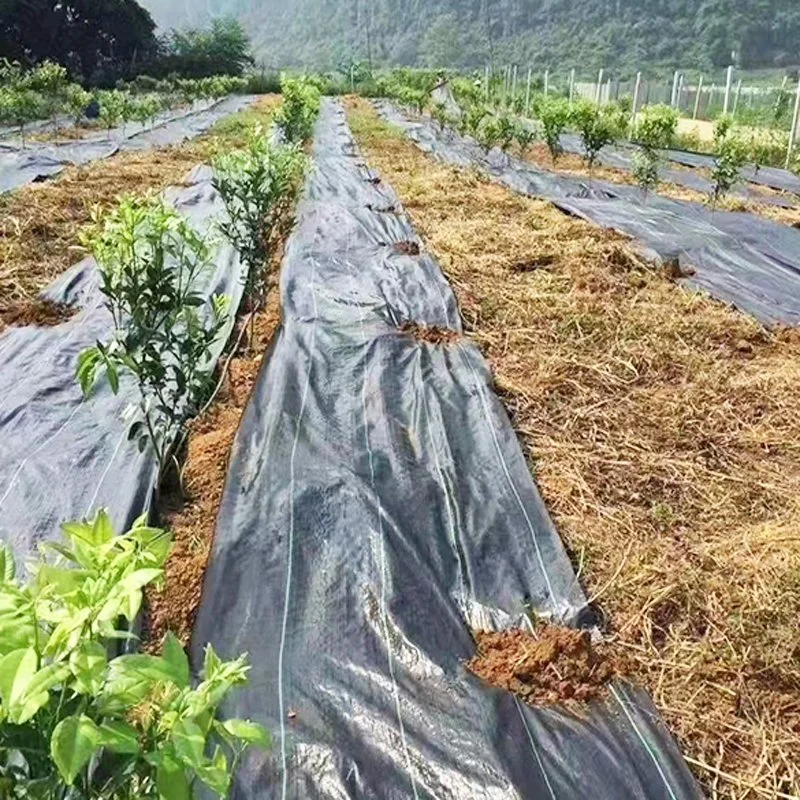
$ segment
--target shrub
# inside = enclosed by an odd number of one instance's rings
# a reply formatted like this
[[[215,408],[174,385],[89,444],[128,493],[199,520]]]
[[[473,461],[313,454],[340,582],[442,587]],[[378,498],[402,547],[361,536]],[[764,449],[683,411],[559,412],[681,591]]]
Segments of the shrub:
[[[97,97],[99,105],[99,117],[109,132],[114,127],[123,121],[123,117],[129,114],[129,104],[126,94],[119,90],[108,90],[99,92]]]
[[[120,371],[130,373],[136,380],[140,396],[139,415],[130,428],[129,439],[136,440],[141,451],[152,444],[162,473],[172,446],[186,418],[194,414],[204,400],[210,383],[209,355],[212,346],[222,330],[226,317],[226,298],[215,297],[207,302],[200,293],[199,280],[209,263],[208,246],[183,217],[157,197],[124,197],[116,209],[102,217],[95,211],[92,225],[82,232],[81,241],[91,251],[99,265],[102,292],[115,326],[112,338],[80,353],[76,376],[87,395],[101,370],[114,393],[118,391]]]
[[[531,127],[523,122],[518,122],[515,131],[515,138],[522,154],[524,155],[536,138],[536,131]]]
[[[76,125],[81,121],[87,108],[92,101],[93,97],[91,93],[85,90],[79,84],[70,84],[67,88],[65,95],[65,109]]]
[[[483,104],[477,103],[466,105],[463,109],[458,124],[459,132],[463,135],[470,135],[477,139],[478,132],[482,122],[490,112]]]
[[[433,102],[431,109],[431,116],[437,123],[439,125],[440,131],[444,131],[445,127],[451,124],[452,120],[448,112],[446,104],[442,102]]]
[[[257,306],[265,299],[267,283],[266,266],[274,250],[277,235],[281,232],[279,226],[292,202],[306,163],[305,157],[298,145],[272,146],[260,126],[250,135],[247,148],[223,153],[214,160],[214,185],[224,201],[228,218],[220,226],[225,236],[239,252],[247,268],[247,294]]]
[[[679,116],[677,110],[662,104],[646,106],[639,114],[634,131],[634,138],[641,146],[651,149],[666,149],[673,145],[677,130]]]
[[[493,148],[498,145],[501,139],[501,131],[499,119],[496,116],[490,115],[484,118],[476,131],[475,138],[487,154]]]
[[[164,531],[148,527],[141,517],[125,535],[115,536],[109,516],[102,510],[91,521],[63,525],[64,542],[44,546],[43,556],[31,566],[26,581],[16,579],[12,552],[0,544],[0,784],[3,798],[71,798],[75,800],[105,800],[190,798],[193,784],[199,781],[223,798],[228,792],[231,773],[247,744],[268,745],[268,734],[261,726],[242,720],[219,721],[214,718],[220,703],[233,687],[245,684],[248,668],[243,658],[223,663],[208,645],[201,682],[192,689],[187,655],[175,637],[168,635],[161,656],[134,654],[110,658],[117,640],[133,638],[122,621],[132,622],[141,609],[143,587],[161,579],[171,540]]]
[[[580,133],[584,149],[586,160],[590,170],[596,162],[597,156],[603,147],[614,142],[619,134],[619,121],[615,114],[605,110],[588,101],[581,101],[574,106],[571,113],[571,120]]]
[[[658,172],[660,161],[660,150],[669,147],[673,144],[677,129],[678,115],[676,110],[664,105],[654,105],[643,108],[635,125],[634,136],[641,149],[634,155],[633,174],[644,195],[656,189],[659,181]]]
[[[497,126],[499,145],[504,152],[506,152],[515,139],[517,131],[517,126],[513,118],[508,114],[501,114],[497,116]]]
[[[746,161],[746,150],[744,145],[735,133],[728,128],[725,136],[718,141],[714,167],[711,175],[714,185],[712,192],[712,207],[716,206],[719,199],[726,195],[740,179],[740,172]]]
[[[0,87],[0,120],[7,124],[19,126],[23,149],[25,145],[25,128],[27,124],[41,117],[45,108],[43,98],[39,93],[27,88],[12,87]]]
[[[286,140],[291,143],[301,143],[309,139],[313,132],[313,126],[319,111],[321,97],[318,88],[307,79],[303,77],[291,77],[284,74],[281,78],[281,89],[283,100],[281,107],[275,118],[276,123]]]
[[[557,98],[543,97],[537,104],[537,113],[543,129],[543,135],[554,164],[563,151],[561,144],[561,136],[566,128],[570,118],[570,110],[568,102],[563,98]]]
[[[659,180],[658,170],[659,166],[659,159],[657,151],[647,148],[643,148],[634,154],[633,159],[633,168],[632,173],[637,183],[642,190],[644,196],[657,188]]]

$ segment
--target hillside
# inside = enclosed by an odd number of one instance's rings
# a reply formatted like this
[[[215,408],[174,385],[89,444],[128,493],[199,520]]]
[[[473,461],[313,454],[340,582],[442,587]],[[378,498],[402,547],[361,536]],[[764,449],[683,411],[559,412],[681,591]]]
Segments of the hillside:
[[[793,0],[496,0],[231,0],[141,0],[162,27],[201,26],[210,16],[231,14],[241,18],[253,40],[260,58],[269,66],[299,65],[328,69],[350,56],[383,64],[480,67],[492,56],[497,60],[565,70],[575,66],[584,71],[604,67],[628,69],[677,66],[707,69],[727,65],[733,51],[737,65],[746,68],[791,66],[800,62],[797,45],[800,40],[800,3]]]

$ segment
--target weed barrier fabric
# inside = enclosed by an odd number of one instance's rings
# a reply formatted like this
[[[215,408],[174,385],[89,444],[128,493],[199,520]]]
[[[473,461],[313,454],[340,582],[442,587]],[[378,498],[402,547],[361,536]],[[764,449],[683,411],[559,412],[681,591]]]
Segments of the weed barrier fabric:
[[[29,143],[25,149],[0,142],[0,194],[58,174],[70,165],[82,165],[93,161],[110,157],[120,152],[141,151],[178,144],[202,134],[212,127],[217,121],[249,106],[255,98],[251,96],[231,96],[207,108],[191,110],[169,118],[152,127],[130,124],[126,128],[113,130],[110,136],[105,131],[93,137],[72,141],[53,143]]]
[[[342,798],[472,800],[479,798],[693,798],[699,795],[685,766],[646,695],[621,684],[584,714],[530,708],[469,674],[463,663],[475,654],[470,628],[494,629],[526,624],[529,610],[569,625],[593,625],[585,598],[536,488],[503,407],[493,393],[489,370],[476,347],[464,339],[446,346],[427,344],[397,330],[407,320],[461,331],[455,297],[431,255],[408,255],[392,245],[417,239],[393,192],[361,163],[339,105],[325,99],[316,131],[312,168],[284,258],[280,286],[283,322],[259,375],[235,440],[192,645],[193,664],[200,664],[206,642],[227,658],[249,652],[250,682],[227,703],[223,713],[259,720],[275,733],[273,749],[246,753],[231,795],[236,798]]]
[[[494,150],[486,155],[476,143],[449,130],[443,132],[427,120],[410,120],[389,103],[377,102],[378,113],[387,121],[403,131],[423,150],[448,163],[479,168],[503,185],[519,193],[548,200],[566,212],[601,226],[619,231],[636,239],[646,256],[660,261],[678,263],[686,277],[681,280],[753,315],[765,324],[800,325],[800,230],[744,212],[713,211],[704,205],[671,199],[652,194],[645,200],[637,187],[592,180],[588,181],[543,170]]]
[[[115,396],[102,381],[85,400],[75,378],[76,359],[83,349],[110,335],[113,325],[99,289],[99,278],[94,260],[89,257],[66,272],[43,293],[48,299],[80,307],[77,314],[57,327],[11,327],[0,333],[0,379],[5,388],[0,405],[0,539],[11,545],[20,560],[33,552],[38,542],[56,537],[61,523],[93,514],[98,507],[108,507],[118,530],[122,530],[147,508],[155,485],[156,465],[150,448],[140,454],[135,443],[127,440],[129,424],[124,418],[127,407],[138,400],[138,391],[131,381],[122,379],[119,394]],[[192,172],[185,188],[171,190],[165,195],[199,232],[207,231],[223,210],[221,199],[211,185],[211,169],[203,166]],[[233,310],[238,307],[243,291],[242,267],[235,250],[223,244],[205,277],[203,295],[226,294]],[[233,316],[211,354],[216,361],[233,326]]]

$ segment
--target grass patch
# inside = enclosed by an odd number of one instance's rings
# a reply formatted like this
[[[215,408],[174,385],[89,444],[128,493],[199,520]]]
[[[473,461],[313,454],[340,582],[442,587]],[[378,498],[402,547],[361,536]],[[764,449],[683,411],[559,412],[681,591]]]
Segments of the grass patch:
[[[730,798],[795,796],[800,791],[800,537],[800,338],[796,331],[768,331],[751,318],[673,282],[643,261],[625,238],[564,215],[548,203],[518,196],[474,173],[440,164],[386,127],[364,101],[349,102],[349,120],[364,157],[396,191],[427,247],[438,259],[458,297],[465,328],[486,355],[547,504],[588,593],[607,621],[607,638],[637,680],[648,688],[709,796]]]

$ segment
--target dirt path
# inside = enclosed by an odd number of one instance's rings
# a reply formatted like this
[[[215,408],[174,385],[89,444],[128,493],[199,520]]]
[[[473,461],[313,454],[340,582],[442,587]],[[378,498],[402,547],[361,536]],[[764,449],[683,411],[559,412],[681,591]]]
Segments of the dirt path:
[[[800,450],[800,339],[795,332],[769,332],[750,318],[674,283],[641,261],[624,238],[567,217],[547,203],[516,196],[475,173],[441,165],[379,120],[364,101],[352,101],[349,121],[366,158],[395,188],[427,246],[435,255],[457,293],[464,323],[489,360],[546,501],[586,588],[607,621],[607,636],[652,695],[710,796],[727,798],[790,797],[800,794],[800,636],[796,622],[800,613]]]

